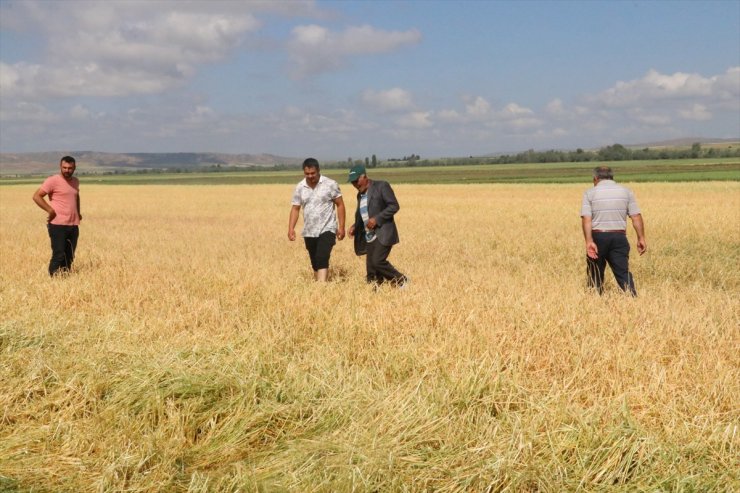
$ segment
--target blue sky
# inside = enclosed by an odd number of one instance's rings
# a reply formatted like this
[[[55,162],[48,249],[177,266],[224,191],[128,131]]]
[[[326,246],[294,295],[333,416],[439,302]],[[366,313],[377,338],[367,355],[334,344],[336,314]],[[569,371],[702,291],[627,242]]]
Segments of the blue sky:
[[[0,1],[0,152],[87,150],[106,152],[194,152],[259,153],[326,159],[362,158],[374,154],[383,159],[416,153],[424,157],[464,156],[527,150],[593,148],[616,143],[633,144],[684,137],[740,138],[740,1],[308,1],[117,1]]]

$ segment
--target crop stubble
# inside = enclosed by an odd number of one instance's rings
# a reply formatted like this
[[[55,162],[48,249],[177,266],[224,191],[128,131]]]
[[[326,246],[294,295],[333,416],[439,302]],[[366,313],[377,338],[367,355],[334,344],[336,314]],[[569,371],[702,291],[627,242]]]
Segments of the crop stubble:
[[[83,221],[75,272],[67,278],[47,279],[48,245],[42,213],[30,200],[34,187],[0,187],[0,371],[0,488],[93,491],[359,490],[514,491],[620,488],[676,491],[738,488],[740,395],[738,307],[740,232],[740,183],[632,184],[645,216],[650,252],[630,259],[640,296],[634,300],[619,293],[609,273],[607,294],[600,298],[586,290],[579,208],[583,185],[396,185],[402,209],[397,217],[402,241],[390,258],[413,281],[409,290],[372,289],[364,284],[364,261],[354,256],[350,239],[338,243],[332,257],[333,281],[326,285],[313,284],[304,244],[286,240],[290,186],[98,186],[82,183]],[[356,203],[350,186],[342,184],[350,220]]]

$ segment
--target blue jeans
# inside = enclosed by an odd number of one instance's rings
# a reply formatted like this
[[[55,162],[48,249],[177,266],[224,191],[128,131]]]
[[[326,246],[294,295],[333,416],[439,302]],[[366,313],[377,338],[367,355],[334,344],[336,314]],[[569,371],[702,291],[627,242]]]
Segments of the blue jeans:
[[[69,271],[72,265],[79,235],[79,226],[74,226],[47,224],[48,233],[50,238],[52,252],[52,256],[49,265],[49,274],[52,276],[58,272],[62,272]]]

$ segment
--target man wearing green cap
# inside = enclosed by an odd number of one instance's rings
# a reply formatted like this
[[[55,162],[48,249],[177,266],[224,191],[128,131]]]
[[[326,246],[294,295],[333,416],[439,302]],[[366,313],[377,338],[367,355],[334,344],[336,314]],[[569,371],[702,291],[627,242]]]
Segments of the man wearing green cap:
[[[358,165],[350,169],[348,181],[358,190],[355,222],[349,229],[348,234],[354,237],[355,254],[360,255],[366,254],[367,282],[381,284],[387,281],[398,287],[404,287],[408,282],[408,278],[397,270],[387,259],[393,246],[399,242],[399,237],[394,218],[400,207],[390,184],[386,181],[370,180],[367,176],[365,166]]]

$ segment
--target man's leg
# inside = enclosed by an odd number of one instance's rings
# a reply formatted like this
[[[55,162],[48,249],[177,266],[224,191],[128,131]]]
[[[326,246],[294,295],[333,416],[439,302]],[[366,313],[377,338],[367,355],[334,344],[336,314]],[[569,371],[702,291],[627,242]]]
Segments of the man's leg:
[[[66,229],[65,248],[65,266],[68,270],[71,269],[74,259],[76,251],[79,234],[79,230],[78,226],[69,226],[64,229]]]
[[[617,234],[612,240],[612,243],[607,260],[619,287],[625,291],[629,291],[633,296],[637,295],[632,274],[630,273],[628,269],[630,246],[626,235]]]
[[[374,255],[375,247],[377,243],[377,240],[366,244],[366,282],[371,283],[382,283],[382,278],[378,278],[376,271],[376,267]]]
[[[314,279],[317,280],[318,274],[318,270],[316,266],[316,251],[318,243],[318,237],[304,237],[304,241],[305,247],[309,255],[310,260],[314,275]]]
[[[320,235],[317,241],[317,245],[314,254],[314,259],[315,279],[320,282],[325,282],[328,280],[329,262],[332,249],[336,242],[336,234],[331,232],[325,232]]]
[[[598,255],[598,259],[592,259],[587,256],[587,278],[588,286],[596,289],[599,294],[603,294],[603,286],[606,263],[606,256],[608,255],[609,245],[603,238],[600,233],[594,233],[594,241],[597,245]]]
[[[50,239],[52,253],[48,269],[50,277],[54,275],[59,271],[68,269],[67,260],[66,258],[67,238],[66,232],[64,226],[49,224],[48,223],[47,228]]]
[[[588,286],[596,289],[599,294],[602,294],[603,290],[603,285],[605,266],[606,262],[603,258],[593,259],[587,256],[587,278]]]
[[[368,245],[368,262],[372,262],[374,273],[377,280],[381,283],[385,281],[389,281],[399,285],[406,279],[404,275],[397,270],[387,259],[391,251],[392,245],[387,246],[382,244],[377,239]]]

